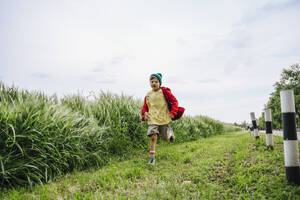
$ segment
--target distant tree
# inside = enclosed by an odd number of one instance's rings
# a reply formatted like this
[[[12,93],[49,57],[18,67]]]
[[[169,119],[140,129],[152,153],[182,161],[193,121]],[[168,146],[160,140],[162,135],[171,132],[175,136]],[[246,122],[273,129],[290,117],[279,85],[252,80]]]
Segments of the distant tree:
[[[243,128],[247,128],[248,125],[247,125],[246,121],[243,121],[240,126]]]
[[[281,111],[280,98],[280,91],[284,90],[288,90],[290,89],[294,90],[295,101],[297,126],[300,126],[300,120],[299,122],[300,112],[300,65],[298,64],[294,64],[287,69],[283,69],[280,80],[273,85],[275,90],[271,95],[267,104],[267,108],[270,108],[272,111],[272,123],[274,128],[277,129],[282,127]]]

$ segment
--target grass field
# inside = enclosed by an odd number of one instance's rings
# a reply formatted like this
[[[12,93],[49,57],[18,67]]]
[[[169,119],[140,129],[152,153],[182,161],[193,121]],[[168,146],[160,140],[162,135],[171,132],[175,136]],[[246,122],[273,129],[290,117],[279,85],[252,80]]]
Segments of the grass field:
[[[281,137],[274,136],[274,150],[266,150],[265,143],[265,135],[261,133],[261,138],[257,141],[249,133],[241,132],[215,136],[208,138],[180,144],[170,144],[162,141],[157,147],[156,166],[148,166],[148,152],[138,152],[128,160],[119,162],[112,160],[110,164],[101,168],[95,168],[87,171],[71,173],[48,184],[40,185],[29,188],[19,188],[1,191],[0,199],[300,199],[300,188],[286,183],[283,153],[283,141]]]
[[[74,171],[80,171],[95,167],[102,167],[109,163],[112,158],[126,159],[136,151],[141,151],[149,148],[149,139],[146,134],[148,124],[141,122],[141,108],[144,102],[129,96],[106,93],[94,93],[89,97],[79,94],[58,98],[54,95],[48,96],[40,92],[34,92],[6,86],[0,82],[0,188],[13,188],[17,186],[32,186],[36,184],[48,183],[59,177]],[[176,138],[177,144],[196,140],[231,131],[240,130],[240,127],[224,126],[222,122],[203,116],[184,116],[180,119],[171,123],[175,133],[179,133]]]

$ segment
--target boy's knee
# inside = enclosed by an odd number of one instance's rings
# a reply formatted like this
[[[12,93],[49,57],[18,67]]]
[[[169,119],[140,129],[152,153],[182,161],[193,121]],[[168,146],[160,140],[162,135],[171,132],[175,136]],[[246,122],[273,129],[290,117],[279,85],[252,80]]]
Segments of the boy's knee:
[[[150,135],[152,136],[150,137],[152,141],[155,141],[157,138],[157,134],[152,134],[154,135]]]

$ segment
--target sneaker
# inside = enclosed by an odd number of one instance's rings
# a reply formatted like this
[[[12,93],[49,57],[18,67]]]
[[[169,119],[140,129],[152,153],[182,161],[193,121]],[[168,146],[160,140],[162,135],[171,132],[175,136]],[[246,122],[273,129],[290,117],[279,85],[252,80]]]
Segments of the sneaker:
[[[171,143],[175,142],[175,136],[173,134],[170,138],[170,142],[173,142]]]
[[[150,159],[149,164],[150,165],[154,165],[155,163],[155,159]]]

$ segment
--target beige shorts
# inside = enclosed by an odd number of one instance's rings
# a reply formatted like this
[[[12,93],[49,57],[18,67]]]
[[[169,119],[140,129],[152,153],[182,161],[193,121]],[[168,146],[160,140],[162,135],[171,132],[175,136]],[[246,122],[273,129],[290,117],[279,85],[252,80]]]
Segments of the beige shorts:
[[[170,125],[171,124],[159,125],[151,124],[153,125],[149,125],[148,128],[147,134],[149,137],[153,135],[154,134],[159,134],[157,135],[164,137],[162,138],[167,138],[171,136],[172,135],[174,135],[173,131]]]

